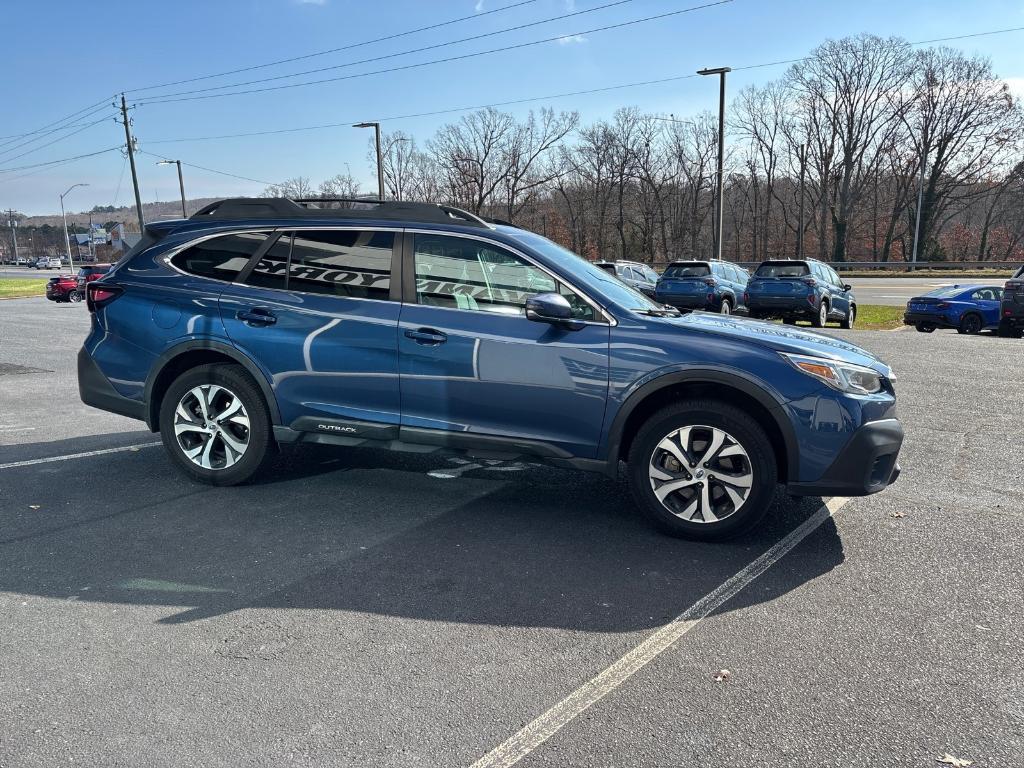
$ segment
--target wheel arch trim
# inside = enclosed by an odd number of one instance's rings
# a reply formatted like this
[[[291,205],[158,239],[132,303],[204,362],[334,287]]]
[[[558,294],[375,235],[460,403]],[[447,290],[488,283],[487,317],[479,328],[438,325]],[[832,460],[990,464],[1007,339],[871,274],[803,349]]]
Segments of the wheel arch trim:
[[[796,476],[799,470],[799,452],[795,431],[783,408],[785,400],[771,391],[769,387],[743,373],[727,368],[701,367],[655,372],[639,382],[627,394],[612,420],[607,440],[605,457],[608,474],[615,475],[625,429],[631,415],[649,397],[666,388],[681,384],[715,384],[732,388],[753,399],[766,410],[779,430],[785,445],[787,466],[791,475]]]
[[[222,354],[244,367],[257,384],[263,394],[270,414],[272,426],[281,424],[280,413],[275,395],[266,374],[250,358],[235,347],[224,342],[210,339],[189,339],[176,344],[160,355],[152,367],[144,388],[144,401],[146,405],[146,424],[153,430],[158,423],[159,403],[155,403],[152,396],[155,384],[168,366],[182,356],[195,351],[212,351]]]

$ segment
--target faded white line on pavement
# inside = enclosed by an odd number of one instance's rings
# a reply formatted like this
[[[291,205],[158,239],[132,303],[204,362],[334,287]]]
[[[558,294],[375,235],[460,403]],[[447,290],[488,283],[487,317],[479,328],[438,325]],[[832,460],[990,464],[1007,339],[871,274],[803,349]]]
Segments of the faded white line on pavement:
[[[76,459],[121,452],[137,450],[143,448],[158,446],[162,444],[160,441],[153,442],[115,448],[105,449],[51,457],[5,463],[0,465],[0,470],[42,464]]]
[[[744,568],[596,676],[549,709],[507,740],[474,763],[471,768],[509,768],[529,754],[578,716],[629,680],[635,674],[697,625],[706,617],[763,574],[848,502],[849,498],[835,497],[824,504],[816,513]]]

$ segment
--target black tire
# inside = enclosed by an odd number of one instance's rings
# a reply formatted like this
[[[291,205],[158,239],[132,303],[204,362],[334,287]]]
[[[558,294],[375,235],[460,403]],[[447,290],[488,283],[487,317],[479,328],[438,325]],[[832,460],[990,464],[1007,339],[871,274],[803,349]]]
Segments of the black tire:
[[[176,465],[193,480],[211,485],[228,486],[244,483],[259,474],[273,459],[275,453],[270,419],[266,402],[260,389],[243,367],[236,364],[213,364],[199,366],[183,373],[168,388],[160,405],[160,431],[165,448]],[[247,444],[240,457],[232,465],[220,468],[203,468],[187,456],[175,433],[175,411],[182,398],[193,389],[204,385],[218,385],[239,398],[248,418],[248,427],[243,434]]]
[[[918,323],[914,326],[918,332],[925,333],[932,333],[936,328],[933,324],[927,323]]]
[[[693,400],[675,404],[657,411],[641,426],[632,443],[627,462],[627,473],[632,493],[639,508],[658,529],[672,536],[707,541],[727,539],[748,531],[762,519],[771,504],[778,478],[777,462],[771,443],[760,425],[745,412],[731,405],[716,400]],[[669,510],[656,496],[649,469],[659,443],[674,431],[688,426],[714,428],[724,431],[745,451],[752,479],[748,494],[739,507],[715,522],[685,519]],[[715,490],[712,465],[708,471],[708,489],[713,497]],[[719,501],[724,500],[724,491],[718,482]]]
[[[68,295],[68,301],[72,303],[77,303],[82,301],[82,295],[77,291],[71,291]]]
[[[731,300],[727,298],[723,298],[720,308],[719,313],[725,315],[732,315],[732,304]]]
[[[856,305],[850,304],[849,308],[845,317],[840,323],[840,327],[844,329],[852,329],[854,326],[856,318]]]
[[[829,307],[828,302],[823,299],[815,315],[812,317],[811,322],[813,327],[820,328],[825,327],[828,321],[828,317]]]
[[[982,317],[976,313],[970,312],[963,316],[957,329],[958,333],[964,335],[975,335],[981,332],[984,326]]]
[[[1006,321],[1001,321],[998,327],[998,336],[1004,338],[1014,338],[1019,339],[1024,337],[1024,330],[1015,327]]]

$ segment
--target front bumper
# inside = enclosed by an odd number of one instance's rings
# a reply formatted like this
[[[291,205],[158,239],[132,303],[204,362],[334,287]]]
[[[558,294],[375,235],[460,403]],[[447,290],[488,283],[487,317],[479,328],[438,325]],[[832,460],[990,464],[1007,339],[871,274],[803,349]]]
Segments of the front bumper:
[[[863,496],[879,492],[895,481],[901,472],[898,456],[904,437],[903,427],[897,419],[884,419],[864,424],[856,431],[833,462],[817,481],[792,483],[787,486],[788,493],[795,495],[833,496]]]

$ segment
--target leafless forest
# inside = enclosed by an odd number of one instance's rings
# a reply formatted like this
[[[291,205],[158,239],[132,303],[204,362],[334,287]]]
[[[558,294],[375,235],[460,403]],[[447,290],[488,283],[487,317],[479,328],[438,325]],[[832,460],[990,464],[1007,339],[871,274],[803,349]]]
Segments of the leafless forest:
[[[724,256],[740,262],[795,255],[800,223],[800,178],[804,176],[804,246],[807,254],[831,261],[902,261],[910,258],[923,165],[920,260],[1024,260],[1024,139],[1021,107],[986,59],[945,47],[915,48],[900,39],[863,35],[825,43],[774,81],[734,93],[727,106]],[[479,110],[443,127],[430,137],[415,137],[402,132],[385,133],[383,165],[388,198],[441,200],[534,229],[585,255],[662,262],[673,258],[708,257],[712,246],[718,113],[654,116],[626,106],[606,120],[582,125],[578,113],[541,109],[520,120],[496,109]],[[345,173],[315,184],[302,176],[267,189],[266,194],[344,196],[369,193]],[[718,94],[709,81],[709,103]]]

